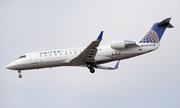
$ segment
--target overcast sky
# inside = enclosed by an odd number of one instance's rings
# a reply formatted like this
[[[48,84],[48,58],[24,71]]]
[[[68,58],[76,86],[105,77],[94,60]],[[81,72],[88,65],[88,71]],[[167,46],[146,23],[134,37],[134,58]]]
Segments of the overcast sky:
[[[180,59],[180,25],[180,5],[180,0],[93,0],[21,0],[0,0],[0,62],[0,108],[180,108],[180,67],[179,63]],[[175,28],[166,30],[161,40],[161,44],[158,50],[150,53],[133,58],[120,61],[119,69],[112,71],[98,70],[92,75],[87,68],[77,67],[59,67],[51,69],[32,70],[22,71],[23,78],[19,80],[17,71],[7,70],[6,66],[24,53],[36,51],[69,48],[87,46],[94,40],[95,40],[101,31],[104,31],[103,39],[101,45],[106,44],[110,44],[112,40],[125,40],[139,41],[151,27],[155,23],[163,20],[168,17],[172,17],[171,24],[175,26]],[[103,64],[106,66],[114,66],[116,62],[113,62],[108,64]]]

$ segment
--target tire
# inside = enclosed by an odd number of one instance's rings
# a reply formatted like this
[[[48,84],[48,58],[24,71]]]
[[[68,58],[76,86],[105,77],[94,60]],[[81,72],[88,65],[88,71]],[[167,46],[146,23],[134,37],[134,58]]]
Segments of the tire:
[[[17,76],[20,78],[22,78],[22,75],[20,74]]]
[[[92,73],[96,72],[95,71],[94,68],[91,68],[90,71]]]

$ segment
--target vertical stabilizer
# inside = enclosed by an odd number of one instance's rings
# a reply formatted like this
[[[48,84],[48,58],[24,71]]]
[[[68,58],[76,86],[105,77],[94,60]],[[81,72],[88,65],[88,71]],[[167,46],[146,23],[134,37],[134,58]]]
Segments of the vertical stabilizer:
[[[168,18],[166,19],[161,22],[155,23],[145,36],[144,35],[143,39],[140,40],[139,43],[159,43],[162,37],[164,32],[166,29],[167,28],[172,28],[173,26],[169,23],[171,19],[172,18]]]

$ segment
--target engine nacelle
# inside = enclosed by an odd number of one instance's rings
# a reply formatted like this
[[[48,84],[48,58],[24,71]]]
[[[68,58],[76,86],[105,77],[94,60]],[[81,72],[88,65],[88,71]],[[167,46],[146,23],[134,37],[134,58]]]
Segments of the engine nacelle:
[[[114,49],[123,49],[129,47],[127,46],[135,45],[137,43],[133,41],[119,40],[114,40],[116,41],[112,41],[111,44],[111,48]]]
[[[123,40],[114,40],[116,41],[112,41],[111,44],[111,48],[114,49],[124,49],[125,47],[125,41]]]

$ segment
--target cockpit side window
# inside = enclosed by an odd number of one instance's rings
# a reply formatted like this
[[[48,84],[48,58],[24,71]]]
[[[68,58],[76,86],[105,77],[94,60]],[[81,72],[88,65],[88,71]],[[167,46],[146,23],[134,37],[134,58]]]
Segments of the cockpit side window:
[[[22,58],[26,58],[26,55],[23,55],[18,58],[18,59]]]

